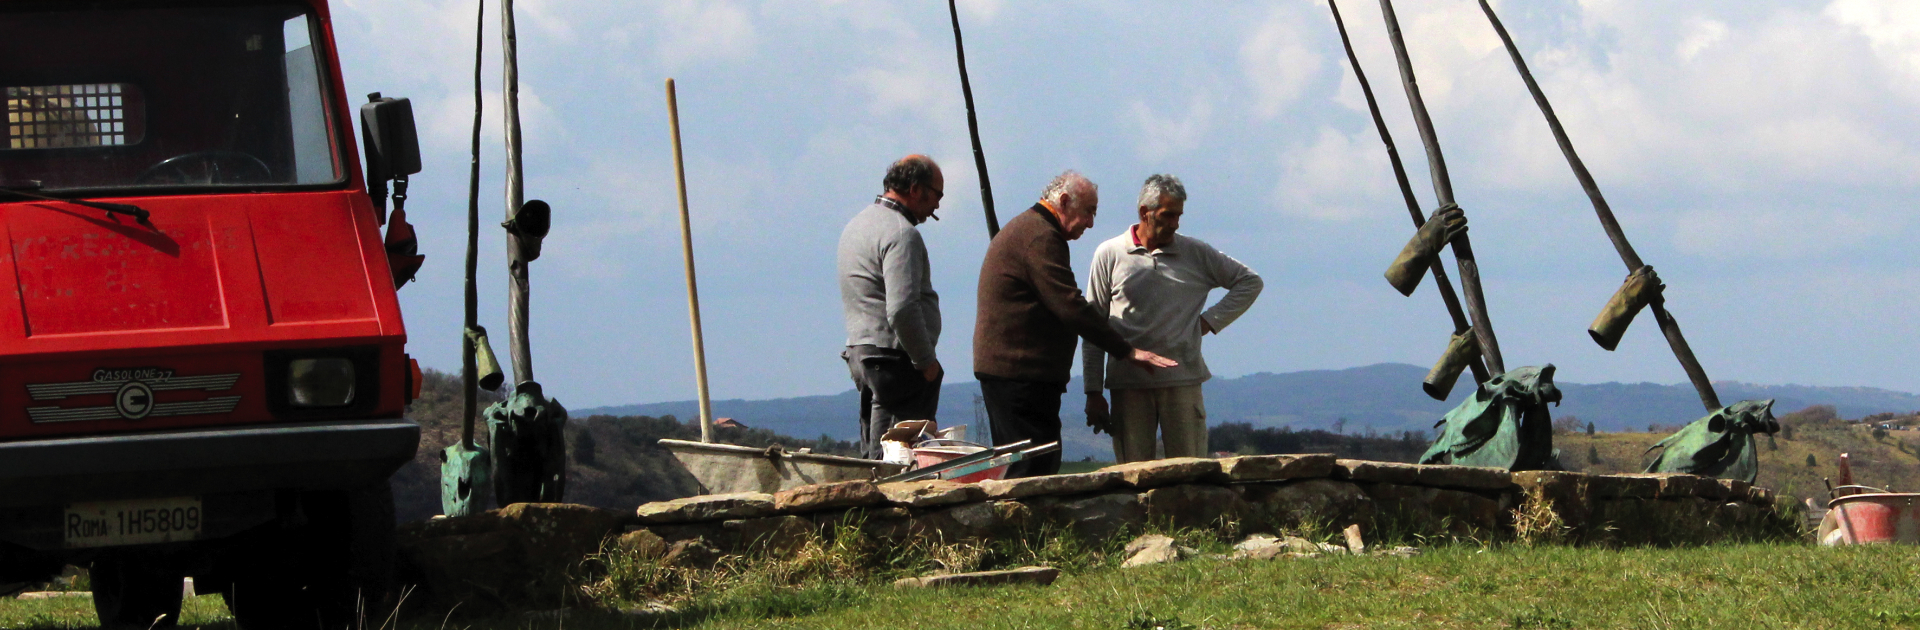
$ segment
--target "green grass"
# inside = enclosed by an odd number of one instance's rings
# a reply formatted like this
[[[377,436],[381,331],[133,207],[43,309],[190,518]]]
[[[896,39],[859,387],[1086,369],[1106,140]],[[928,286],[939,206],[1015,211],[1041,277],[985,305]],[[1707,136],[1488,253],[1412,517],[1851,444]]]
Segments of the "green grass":
[[[1193,560],[1177,564],[1122,570],[1110,560],[1066,575],[1052,587],[1002,587],[978,589],[898,590],[878,581],[816,580],[792,589],[747,582],[681,605],[688,613],[668,626],[708,629],[759,628],[947,628],[971,630],[1011,628],[1498,628],[1865,628],[1920,627],[1920,547],[1819,548],[1801,545],[1729,545],[1687,549],[1624,549],[1504,546],[1486,547],[1465,544],[1440,547],[1414,558],[1344,557],[1266,561]],[[534,619],[519,615],[491,620],[452,621],[421,617],[402,624],[410,629],[584,630],[647,627],[616,615],[577,610],[563,619]],[[87,601],[30,602],[10,600],[0,603],[0,628],[80,628],[93,626]],[[186,628],[222,624],[219,598],[200,597],[188,606]]]
[[[21,600],[0,598],[0,629],[12,630],[21,629],[39,630],[97,628],[98,624],[90,598],[64,598],[41,600]],[[218,595],[203,595],[183,601],[181,628],[219,628],[223,630],[232,630],[234,626],[223,601]]]

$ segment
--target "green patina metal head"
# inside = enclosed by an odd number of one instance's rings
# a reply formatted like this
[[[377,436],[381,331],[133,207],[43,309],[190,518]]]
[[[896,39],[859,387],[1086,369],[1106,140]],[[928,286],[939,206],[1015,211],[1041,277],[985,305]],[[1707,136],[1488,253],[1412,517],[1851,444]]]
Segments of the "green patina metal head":
[[[443,514],[449,516],[469,516],[485,509],[491,485],[492,462],[487,450],[476,445],[468,446],[459,441],[441,451],[442,465],[440,482]]]
[[[545,398],[540,383],[528,381],[516,385],[514,393],[507,399],[488,407],[484,413],[489,429],[489,444],[495,450],[494,485],[496,499],[502,506],[519,502],[560,502],[564,499],[566,456],[564,429],[568,417],[566,409],[558,400]]]
[[[1771,412],[1774,399],[1743,401],[1715,411],[1693,422],[1649,448],[1647,452],[1664,447],[1659,456],[1647,467],[1646,472],[1673,472],[1753,482],[1757,479],[1758,464],[1753,433],[1771,434],[1780,431],[1780,425]]]
[[[1543,367],[1522,367],[1494,376],[1479,386],[1473,396],[1462,403],[1436,424],[1441,433],[1420,460],[1421,464],[1445,464],[1502,468],[1508,470],[1541,470],[1558,468],[1552,443],[1551,419],[1547,405],[1561,401],[1561,393],[1551,380],[1556,367],[1550,364]]]

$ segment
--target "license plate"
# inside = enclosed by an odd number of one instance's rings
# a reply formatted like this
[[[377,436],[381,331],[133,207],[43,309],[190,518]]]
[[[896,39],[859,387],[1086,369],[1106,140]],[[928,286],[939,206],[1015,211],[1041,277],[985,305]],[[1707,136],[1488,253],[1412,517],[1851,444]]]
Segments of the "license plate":
[[[65,511],[63,529],[66,546],[70,548],[97,547],[178,542],[196,539],[202,530],[204,515],[199,497],[177,497],[171,498],[130,500],[70,504]]]

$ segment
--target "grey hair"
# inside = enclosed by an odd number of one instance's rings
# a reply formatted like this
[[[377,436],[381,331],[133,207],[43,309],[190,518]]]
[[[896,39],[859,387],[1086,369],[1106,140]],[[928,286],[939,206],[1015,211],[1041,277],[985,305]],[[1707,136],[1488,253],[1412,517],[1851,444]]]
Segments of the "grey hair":
[[[1178,177],[1167,174],[1154,174],[1147,178],[1142,188],[1138,206],[1150,210],[1156,210],[1161,208],[1161,198],[1170,198],[1172,202],[1183,203],[1188,198],[1183,183]]]
[[[1060,206],[1063,197],[1071,193],[1077,198],[1083,199],[1086,194],[1097,193],[1097,185],[1075,170],[1067,170],[1054,178],[1043,190],[1041,196],[1042,200],[1054,205],[1058,209],[1064,211]]]

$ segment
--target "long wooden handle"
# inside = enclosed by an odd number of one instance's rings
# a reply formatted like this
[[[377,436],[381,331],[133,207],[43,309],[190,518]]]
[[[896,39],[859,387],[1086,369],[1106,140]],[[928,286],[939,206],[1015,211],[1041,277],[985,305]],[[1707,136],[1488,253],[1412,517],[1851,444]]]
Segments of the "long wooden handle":
[[[967,71],[957,10],[954,0],[949,0],[949,8],[954,34],[958,67],[966,108],[969,128],[976,168],[981,190],[981,198],[990,239],[997,235],[1000,227],[993,201],[987,167],[981,142],[973,98]]]
[[[513,0],[502,0],[503,66],[503,101],[505,132],[505,195],[506,199],[505,218],[511,220],[517,215],[523,203],[522,137],[518,98],[517,38]],[[518,235],[509,229],[505,239],[509,263],[509,347],[515,384],[534,381],[530,347],[530,286],[526,261],[521,260]]]
[[[1570,167],[1592,204],[1604,230],[1631,274],[1645,265],[1629,242],[1593,177],[1578,155],[1549,101],[1528,68],[1514,41],[1487,0],[1480,0],[1479,4],[1503,42],[1518,72],[1544,117]],[[1707,410],[1712,411],[1722,407],[1710,381],[1684,337],[1675,318],[1665,309],[1663,300],[1657,298],[1650,306],[1661,329],[1677,359],[1687,374]]]
[[[1456,204],[1449,176],[1433,125],[1421,95],[1406,46],[1390,0],[1381,0],[1381,7],[1389,36],[1414,118],[1427,154],[1433,185],[1441,207]],[[1487,309],[1478,270],[1469,239],[1464,233],[1451,242],[1462,280],[1462,287],[1466,295],[1466,305],[1488,369],[1495,374],[1504,373],[1504,364]]]
[[[713,428],[695,267],[688,201],[683,162],[680,129],[677,112],[677,100],[674,80],[670,78],[666,80],[667,105],[669,109],[672,141],[680,215],[680,222],[696,373],[702,442],[713,442]]]
[[[1394,142],[1381,113],[1375,96],[1353,49],[1336,1],[1328,1],[1348,59],[1366,99],[1373,121],[1386,149],[1396,179],[1416,230],[1425,224],[1425,218],[1408,178]],[[1454,325],[1454,334],[1461,334],[1471,326],[1441,261],[1436,259],[1430,268],[1438,290]],[[1478,356],[1469,363],[1477,383],[1486,381],[1489,376],[1487,368]]]
[[[478,200],[481,162],[481,139],[483,118],[482,77],[485,2],[480,2],[477,17],[474,73],[474,114],[471,138],[471,157],[464,293],[464,326],[462,332],[462,384],[463,390],[462,445],[467,450],[474,449],[474,420],[477,412],[478,378],[474,339],[465,332],[477,328],[477,282],[479,214]]]

